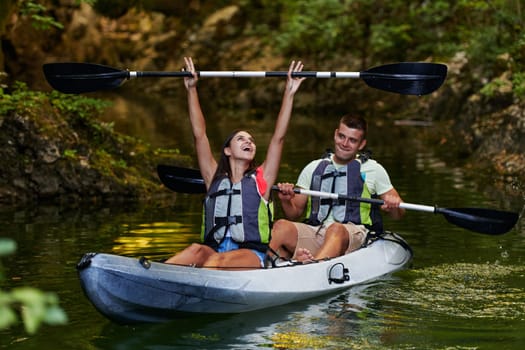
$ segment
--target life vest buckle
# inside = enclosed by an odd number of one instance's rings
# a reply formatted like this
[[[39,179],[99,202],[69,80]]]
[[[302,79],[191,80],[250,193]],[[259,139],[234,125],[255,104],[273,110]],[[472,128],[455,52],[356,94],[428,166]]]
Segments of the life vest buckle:
[[[228,216],[227,219],[227,225],[232,225],[237,224],[242,222],[242,217],[238,216]]]

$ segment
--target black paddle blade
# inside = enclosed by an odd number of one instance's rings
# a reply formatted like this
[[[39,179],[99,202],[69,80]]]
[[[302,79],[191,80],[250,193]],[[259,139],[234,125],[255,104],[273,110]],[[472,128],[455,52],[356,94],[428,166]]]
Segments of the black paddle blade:
[[[187,168],[165,165],[157,165],[157,172],[162,183],[168,188],[173,191],[181,193],[190,193],[194,194],[201,193],[206,193],[206,188],[200,172],[198,169]]]
[[[113,89],[121,85],[128,77],[129,73],[124,70],[120,70],[110,67],[102,65],[86,63],[49,63],[43,65],[44,74],[49,84],[55,89],[64,93],[74,93],[76,94],[101,90]]]
[[[475,232],[492,235],[498,235],[503,234],[511,230],[517,222],[519,215],[514,212],[501,211],[482,208],[436,208],[436,213],[442,213],[450,223]]]
[[[374,88],[396,93],[410,95],[425,95],[431,93],[439,88],[443,83],[447,74],[447,66],[443,64],[418,62],[405,62],[379,66],[360,73],[360,77],[364,80],[367,85]]]

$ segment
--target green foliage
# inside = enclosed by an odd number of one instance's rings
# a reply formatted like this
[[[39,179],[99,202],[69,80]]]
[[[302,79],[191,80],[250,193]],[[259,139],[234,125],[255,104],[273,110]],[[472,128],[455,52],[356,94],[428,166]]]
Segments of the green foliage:
[[[54,89],[49,95],[50,103],[62,113],[69,115],[74,115],[81,119],[91,119],[95,116],[98,116],[105,109],[111,106],[111,102],[103,100],[86,97],[81,95],[65,94],[59,92]]]
[[[55,18],[48,14],[48,8],[37,0],[18,0],[19,13],[23,16],[31,18],[31,23],[34,28],[40,30],[49,30],[53,28],[60,29],[64,29],[64,25],[55,19]],[[76,0],[75,3],[77,6],[81,3],[86,3],[93,6],[97,3],[97,0]]]
[[[512,72],[525,71],[525,33],[523,29],[525,22],[525,7],[521,1],[497,0],[460,0],[456,1],[438,0],[420,2],[397,0],[258,0],[256,5],[247,0],[241,0],[240,3],[250,15],[266,19],[252,27],[253,35],[259,34],[273,41],[273,46],[278,53],[306,59],[315,64],[324,59],[348,56],[365,65],[369,65],[393,61],[419,61],[423,60],[446,61],[460,51],[467,52],[469,63],[482,69],[489,77],[497,76],[502,73],[497,71],[498,57],[503,53],[510,53],[513,63]],[[522,90],[520,76],[515,74],[514,92],[520,94]]]
[[[4,89],[0,89],[0,115],[6,115],[11,112],[16,111],[22,112],[37,109],[42,107],[44,103],[49,102],[62,113],[75,116],[82,119],[89,119],[99,115],[103,110],[111,105],[110,102],[78,95],[65,94],[55,91],[48,93],[38,91],[28,90],[27,85],[22,82],[15,82],[11,88],[12,92],[8,93]]]
[[[497,78],[495,79],[489,83],[484,85],[483,87],[480,91],[480,93],[488,97],[492,97],[495,96],[498,91],[500,91],[511,84],[508,80]]]
[[[337,0],[314,0],[309,2],[301,1],[295,1],[283,2],[283,11],[281,17],[281,23],[280,34],[276,36],[277,46],[289,52],[304,52],[308,54],[322,53],[329,54],[330,50],[324,50],[324,48],[334,48],[338,46],[345,36],[343,32],[347,24],[347,19],[344,2]]]
[[[525,73],[523,72],[519,72],[514,74],[512,78],[513,90],[516,95],[521,98],[521,97],[525,97]]]
[[[63,155],[65,158],[76,159],[77,157],[77,150],[71,149],[66,149],[65,151],[64,149]]]
[[[60,325],[67,323],[67,317],[65,313],[59,306],[59,300],[55,293],[44,292],[32,287],[20,287],[7,291],[0,289],[0,329],[5,329],[17,324],[20,317],[23,322],[26,332],[32,334],[36,332],[41,324]],[[16,249],[16,243],[10,239],[4,238],[0,238],[0,258],[13,253]],[[2,266],[0,263],[0,281],[4,279]]]
[[[116,159],[104,149],[96,149],[94,158],[92,156],[92,161],[99,170],[106,175],[111,176],[117,176],[113,171],[120,169],[126,169],[127,165],[126,161],[122,159]]]
[[[0,115],[5,115],[13,111],[20,110],[25,110],[29,109],[34,108],[41,103],[41,100],[44,95],[40,92],[34,91],[29,91],[26,84],[22,82],[15,82],[12,87],[13,91],[12,93],[8,93],[3,90],[5,89],[0,89]]]
[[[64,29],[63,25],[52,17],[46,14],[47,10],[46,6],[32,0],[20,0],[20,15],[31,17],[33,27],[40,30],[46,30],[50,29],[54,27],[60,29]]]

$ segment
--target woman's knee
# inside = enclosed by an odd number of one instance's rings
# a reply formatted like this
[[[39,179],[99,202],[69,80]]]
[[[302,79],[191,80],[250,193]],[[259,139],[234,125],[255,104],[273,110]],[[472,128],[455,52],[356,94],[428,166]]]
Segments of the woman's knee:
[[[210,256],[204,263],[205,267],[213,268],[214,267],[223,267],[225,264],[225,258],[224,254],[217,253]]]
[[[285,244],[291,241],[296,243],[298,235],[296,226],[290,221],[283,219],[278,219],[274,224],[272,229],[271,238],[271,244],[272,246]]]
[[[273,223],[272,234],[273,237],[283,235],[293,227],[293,224],[289,221],[284,219],[280,219],[276,221]]]
[[[207,247],[201,244],[197,243],[192,243],[187,249],[188,252],[192,254],[198,255],[205,254],[207,249],[206,249]]]

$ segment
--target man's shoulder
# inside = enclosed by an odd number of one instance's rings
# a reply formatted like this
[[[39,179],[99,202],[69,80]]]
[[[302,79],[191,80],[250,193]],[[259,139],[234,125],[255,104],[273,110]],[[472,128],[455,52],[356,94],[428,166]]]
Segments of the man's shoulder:
[[[374,169],[378,167],[382,167],[382,165],[380,163],[373,159],[367,159],[365,163],[364,161],[361,165],[362,169]]]
[[[297,184],[299,187],[308,188],[311,181],[311,179],[315,170],[319,164],[323,159],[324,158],[319,158],[321,159],[316,159],[307,164],[302,170],[298,178]]]
[[[310,161],[303,169],[303,170],[308,169],[315,169],[315,167],[317,167],[321,161],[326,160],[326,158],[321,158]]]

